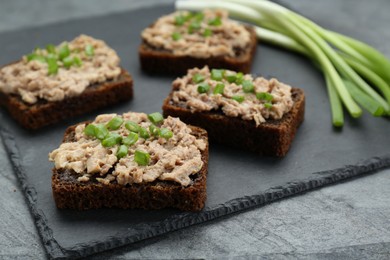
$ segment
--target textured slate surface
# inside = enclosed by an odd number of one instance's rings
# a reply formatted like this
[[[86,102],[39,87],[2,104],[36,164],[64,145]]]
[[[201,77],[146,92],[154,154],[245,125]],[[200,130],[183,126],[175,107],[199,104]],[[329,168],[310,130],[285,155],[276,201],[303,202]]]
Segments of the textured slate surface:
[[[210,175],[209,184],[209,198],[209,212],[195,216],[189,216],[185,214],[187,218],[185,222],[190,218],[195,218],[195,221],[202,221],[202,218],[210,218],[249,206],[273,200],[280,196],[284,196],[310,188],[316,185],[322,185],[330,181],[335,181],[340,178],[349,177],[356,174],[360,174],[371,169],[390,164],[386,155],[386,145],[390,144],[388,139],[380,140],[370,139],[360,140],[359,136],[364,136],[369,127],[384,129],[388,126],[388,122],[382,121],[372,121],[373,124],[370,123],[371,119],[362,120],[360,127],[345,128],[344,132],[348,131],[352,134],[347,138],[346,144],[354,140],[354,146],[341,148],[337,145],[342,137],[344,139],[345,135],[341,135],[333,132],[329,125],[327,120],[321,120],[322,125],[315,127],[315,134],[310,129],[315,126],[316,118],[312,115],[308,117],[301,131],[304,131],[304,136],[300,135],[301,140],[305,140],[309,137],[313,137],[306,143],[302,144],[303,141],[296,141],[294,145],[294,149],[300,149],[293,152],[295,156],[290,156],[282,161],[268,160],[262,160],[258,161],[256,157],[248,154],[244,159],[245,155],[230,150],[225,154],[221,154],[222,147],[216,147],[213,152],[216,163],[209,171],[217,173],[213,176]],[[303,79],[297,79],[298,72],[303,73],[308,70],[307,64],[293,56],[286,56],[286,55],[267,48],[261,48],[262,55],[268,64],[262,64],[263,59],[257,63],[254,72],[262,71],[264,75],[269,75],[272,71],[272,75],[276,75],[280,78],[287,82],[291,82],[302,80],[301,86],[309,93],[313,93],[312,98],[319,97],[318,88],[312,89],[308,89],[311,85],[316,86],[321,85],[321,79],[315,77]],[[123,44],[128,37],[125,35],[110,34],[112,35],[104,35],[91,29],[96,20],[77,21],[77,30],[73,24],[54,26],[28,31],[24,36],[8,34],[1,39],[7,38],[9,45],[6,44],[2,46],[10,46],[8,50],[20,51],[23,46],[11,46],[12,40],[20,45],[27,45],[27,49],[19,54],[29,51],[31,41],[27,44],[26,41],[16,41],[22,37],[28,37],[29,35],[43,35],[43,31],[52,30],[59,31],[59,27],[67,33],[58,35],[56,39],[41,38],[39,44],[44,44],[51,41],[56,42],[60,41],[64,38],[72,39],[74,32],[76,35],[78,30],[85,32],[91,31],[90,33],[98,37],[106,39],[116,37],[117,46],[110,42],[119,52],[125,52],[131,47],[135,49],[138,42],[130,41],[130,47]],[[18,136],[17,143],[22,148],[22,160],[28,175],[33,174],[29,166],[37,161],[42,161],[42,158],[46,159],[47,152],[57,145],[53,140],[59,140],[65,125],[56,127],[43,133],[31,135],[21,131],[10,122],[8,123],[14,135]],[[229,208],[223,207],[217,204],[227,201],[229,199],[228,194],[223,194],[223,190],[219,191],[218,189],[221,185],[214,186],[219,179],[217,178],[220,173],[221,166],[224,162],[236,160],[232,164],[236,165],[246,166],[246,171],[241,173],[242,175],[237,181],[244,184],[245,188],[234,187],[233,198],[248,195],[264,193],[268,188],[284,185],[289,182],[290,189],[282,189],[278,188],[265,192],[266,196],[260,196],[254,199],[245,199],[238,201],[231,201]],[[169,89],[169,83],[170,79],[158,79],[158,81],[145,78],[138,71],[137,62],[134,58],[123,58],[124,64],[137,78],[143,77],[143,81],[137,85],[138,97],[143,95],[148,96],[152,90],[156,92],[157,88],[164,88],[165,93],[156,93],[164,97]],[[85,221],[75,221],[81,216],[88,219],[88,214],[73,214],[54,212],[54,214],[50,214],[45,210],[44,212],[50,223],[50,217],[61,218],[60,221],[69,221],[68,224],[73,226],[81,222],[85,225]],[[150,112],[159,109],[160,104],[146,104],[138,103],[141,97],[129,106],[113,108],[112,111],[123,110],[130,108]],[[37,189],[37,197],[33,194],[32,199],[37,198],[37,206],[41,203],[47,206],[52,207],[50,199],[50,189],[47,191],[47,185]],[[37,184],[42,186],[47,181],[50,170],[43,174],[46,170],[44,164],[37,169],[39,173],[35,173],[38,177],[34,175],[34,181],[27,177],[27,182]],[[327,110],[326,96],[319,100],[313,100],[308,107],[310,106],[310,111],[317,111],[317,116],[319,111]],[[327,170],[340,167],[346,164],[356,164],[357,162],[358,167],[350,167],[345,171],[330,172],[328,171],[314,177],[309,173],[320,170]],[[289,64],[294,64],[294,69],[287,71],[281,69],[281,62],[276,60],[270,63],[271,57],[278,57]],[[362,160],[376,155],[385,155],[383,158],[388,160],[370,160],[361,165]],[[317,144],[323,145],[318,139],[327,140],[329,136],[333,142],[319,150]],[[251,174],[255,177],[261,177],[261,184],[249,185]],[[132,15],[125,14],[122,16],[117,16],[117,20],[111,23],[126,21]],[[226,167],[230,170],[223,173],[232,175],[229,180],[234,180],[234,173],[240,171]],[[370,149],[365,149],[365,151],[356,151],[356,148],[367,146],[370,143],[375,143]],[[172,228],[180,227],[180,223],[176,226],[171,226],[169,222],[164,232]],[[133,226],[132,230],[129,230],[128,235],[133,232],[137,233],[139,229]],[[12,138],[7,138],[7,146],[12,147]],[[129,217],[125,214],[116,218],[116,221]],[[108,18],[99,21],[107,26],[110,22],[106,22]],[[267,167],[275,172],[271,175],[267,174]],[[6,52],[9,58],[19,56]],[[111,220],[110,214],[115,211],[111,211],[107,213],[106,218]],[[155,231],[151,230],[147,235],[156,235]],[[283,167],[290,167],[288,172],[283,171]],[[39,146],[40,143],[48,144],[48,147]],[[152,14],[154,11],[161,12],[165,12],[165,10],[151,10]],[[315,106],[316,103],[321,103],[322,100],[322,107]],[[170,216],[171,212],[164,212],[165,216]],[[142,19],[136,16],[132,16],[131,19]],[[370,133],[374,134],[376,130],[369,129]],[[104,217],[97,222],[101,223],[105,221]],[[157,86],[159,82],[166,82],[161,86]],[[57,236],[59,237],[66,240],[67,236]],[[298,181],[304,177],[305,183]],[[147,229],[144,225],[140,225],[141,229]],[[56,230],[63,235],[64,230]],[[122,223],[116,223],[117,227],[122,226]],[[137,29],[132,34],[138,35]],[[296,170],[297,175],[290,175]],[[113,246],[117,245],[118,241],[110,245]],[[257,169],[260,166],[265,166],[265,168]],[[145,25],[138,25],[141,29]],[[244,168],[236,166],[238,170]],[[334,178],[325,178],[333,175]],[[156,216],[159,218],[164,218],[164,216]],[[92,252],[85,249],[86,253]],[[53,32],[50,36],[56,36]],[[7,60],[1,60],[3,64]],[[8,120],[6,114],[4,120]],[[308,119],[311,123],[308,127]],[[14,157],[18,163],[18,157]],[[315,165],[309,165],[308,161]],[[160,229],[159,225],[156,225],[157,229]],[[69,247],[65,241],[65,247]],[[143,90],[141,85],[146,86]],[[125,223],[130,225],[129,220]],[[226,182],[225,187],[230,184]],[[343,155],[352,152],[347,156]],[[5,55],[2,59],[7,59]],[[103,246],[101,249],[108,248]],[[272,180],[277,177],[278,180]],[[56,237],[56,231],[53,236]],[[85,26],[83,29],[82,22]],[[58,254],[64,253],[59,251]],[[265,55],[269,55],[267,59]],[[35,149],[31,149],[33,145]],[[136,217],[133,221],[137,221]],[[88,237],[84,240],[88,241]],[[223,175],[223,180],[226,179]],[[101,215],[101,210],[98,214]],[[95,223],[98,220],[94,219]],[[84,236],[87,233],[83,232]],[[139,237],[134,238],[139,240]],[[297,87],[299,85],[294,83]],[[80,117],[77,121],[81,120]],[[147,83],[150,83],[149,87]],[[312,141],[317,140],[317,142]]]

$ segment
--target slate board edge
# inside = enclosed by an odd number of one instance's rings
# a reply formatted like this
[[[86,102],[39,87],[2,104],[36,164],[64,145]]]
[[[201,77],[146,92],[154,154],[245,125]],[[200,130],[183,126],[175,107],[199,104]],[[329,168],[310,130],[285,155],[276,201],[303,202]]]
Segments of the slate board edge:
[[[44,247],[50,258],[54,258],[58,256],[66,256],[62,249],[58,244],[53,237],[51,228],[46,224],[47,222],[46,218],[42,212],[36,207],[36,192],[34,188],[28,185],[26,178],[26,173],[24,168],[22,167],[21,162],[20,154],[16,144],[14,136],[7,130],[3,127],[0,128],[0,135],[3,141],[5,148],[10,160],[13,167],[14,172],[20,184],[26,200],[28,206],[31,214],[33,218]]]
[[[390,166],[390,155],[378,156],[359,162],[355,164],[332,170],[313,173],[311,178],[302,181],[290,182],[283,186],[274,187],[262,193],[254,195],[237,198],[211,208],[207,208],[203,211],[198,213],[190,213],[184,212],[167,219],[161,222],[156,222],[146,225],[144,224],[131,227],[132,232],[120,233],[104,241],[93,241],[87,244],[82,244],[66,249],[61,247],[54,238],[51,229],[47,224],[46,218],[43,212],[36,207],[36,192],[34,188],[28,185],[26,178],[26,172],[22,165],[17,146],[13,135],[3,127],[0,127],[0,134],[12,164],[15,173],[19,181],[25,196],[28,205],[48,256],[53,259],[57,259],[78,258],[83,257],[150,238],[193,225],[216,219],[217,218],[266,204],[284,198],[358,176],[364,174],[373,173],[379,170]],[[136,233],[131,235],[128,233]]]

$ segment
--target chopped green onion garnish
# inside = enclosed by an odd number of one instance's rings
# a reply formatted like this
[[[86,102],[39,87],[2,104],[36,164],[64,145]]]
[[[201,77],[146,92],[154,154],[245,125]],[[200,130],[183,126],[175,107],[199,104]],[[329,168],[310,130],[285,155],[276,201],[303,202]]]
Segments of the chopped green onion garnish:
[[[184,17],[185,21],[189,21],[190,20],[194,17],[194,13],[190,12],[187,12],[189,13],[185,16]]]
[[[215,17],[215,18],[209,21],[208,24],[212,26],[220,26],[222,24],[221,17]]]
[[[58,70],[58,68],[57,59],[55,58],[48,58],[50,57],[46,58],[46,61],[48,65],[48,75],[53,75],[57,74]]]
[[[212,69],[211,73],[211,77],[213,80],[220,81],[223,79],[224,70],[214,69]]]
[[[160,129],[156,126],[153,124],[152,123],[149,127],[149,132],[150,130],[151,135],[155,136],[159,136],[160,132]]]
[[[264,103],[264,107],[268,108],[268,109],[272,108],[272,104],[270,103]]]
[[[62,60],[64,67],[68,69],[73,65],[74,61],[74,59],[70,56],[67,57]]]
[[[160,131],[160,137],[167,139],[169,139],[173,136],[173,132],[170,130],[166,128],[161,128]]]
[[[241,84],[243,82],[244,78],[244,76],[242,72],[238,72],[236,75],[236,78],[235,83],[237,84]]]
[[[225,85],[221,83],[218,83],[215,88],[213,93],[216,94],[221,94],[221,96],[224,92],[224,89]]]
[[[272,101],[273,99],[273,98],[272,94],[271,94],[267,92],[258,92],[260,93],[256,93],[256,95],[257,99],[262,100],[268,101]]]
[[[91,45],[89,44],[85,46],[85,52],[87,56],[92,57],[94,54],[94,47]]]
[[[96,124],[95,127],[95,137],[101,140],[105,138],[108,134],[109,132],[106,128],[104,124]]]
[[[160,114],[162,113],[156,112],[154,113],[152,113],[148,115],[148,119],[154,124],[156,124],[161,123],[164,119],[162,115]]]
[[[117,133],[109,133],[102,141],[102,146],[107,147],[111,147],[115,145],[120,143],[122,139],[121,135],[120,135]]]
[[[56,47],[52,44],[48,44],[46,47],[47,52],[50,53],[55,54],[56,52]]]
[[[140,127],[139,133],[140,137],[141,137],[145,139],[149,138],[150,136],[147,130],[148,129],[146,129],[142,127]]]
[[[237,101],[238,103],[242,103],[244,100],[245,99],[244,96],[236,95],[231,97],[233,98],[232,99]]]
[[[174,20],[175,25],[180,26],[181,26],[185,23],[186,19],[183,15],[177,15],[179,16],[175,16],[175,22]]]
[[[128,153],[128,147],[125,145],[120,145],[116,154],[116,157],[119,159],[125,157]]]
[[[76,56],[74,56],[73,61],[74,65],[78,67],[82,66],[82,62],[80,58]]]
[[[122,143],[126,145],[130,146],[136,143],[137,142],[139,137],[138,134],[137,134],[133,132],[129,132],[129,135],[125,138],[122,139]]]
[[[120,117],[117,116],[113,118],[106,124],[107,129],[111,130],[115,130],[119,129],[123,122],[123,119]]]
[[[48,53],[46,57],[45,56],[46,61],[50,59],[54,60],[58,60],[58,58],[56,54]]]
[[[172,39],[175,41],[177,41],[181,39],[182,37],[180,33],[176,32],[175,31],[172,35]]]
[[[199,22],[201,22],[204,18],[204,14],[201,12],[197,12],[199,13],[195,13],[192,18],[196,21]]]
[[[199,83],[204,81],[205,77],[202,75],[198,73],[196,74],[192,77],[192,81],[195,83]]]
[[[91,124],[89,124],[85,127],[84,132],[84,134],[88,136],[92,136],[95,137],[95,125]]]
[[[254,91],[254,86],[252,82],[253,81],[248,80],[244,80],[242,83],[242,88],[245,93],[255,92]]]
[[[225,73],[225,77],[228,82],[231,83],[235,82],[237,78],[236,73],[232,74],[230,74],[226,75]]]
[[[131,121],[127,121],[125,124],[125,126],[129,131],[137,133],[139,132],[141,127],[135,122]]]
[[[59,56],[58,56],[60,60],[62,60],[70,55],[71,52],[70,51],[69,47],[67,43],[66,43],[62,45],[59,50],[58,53]]]
[[[43,63],[46,63],[46,60],[44,56],[34,53],[30,53],[32,54],[27,55],[27,60],[30,61],[35,60],[39,61]]]
[[[34,52],[26,56],[27,61],[37,60],[44,63],[47,63],[48,67],[48,75],[53,75],[57,74],[59,68],[58,61],[61,61],[60,65],[63,67],[68,69],[74,66],[80,67],[83,64],[79,57],[71,57],[71,52],[68,43],[64,43],[58,48],[52,44],[48,44],[46,47],[47,55],[41,55],[41,49],[35,48]]]
[[[203,83],[199,85],[198,85],[197,89],[198,93],[207,93],[209,91],[210,87],[207,83]]]
[[[201,27],[200,23],[196,21],[192,22],[191,22],[190,26],[189,24],[188,33],[190,33],[191,34],[200,29]]]
[[[136,150],[134,156],[134,161],[139,165],[145,166],[149,164],[150,158],[150,157],[149,153],[140,150]]]
[[[206,37],[210,37],[213,33],[213,31],[211,29],[207,28],[206,28],[203,33],[203,36]]]

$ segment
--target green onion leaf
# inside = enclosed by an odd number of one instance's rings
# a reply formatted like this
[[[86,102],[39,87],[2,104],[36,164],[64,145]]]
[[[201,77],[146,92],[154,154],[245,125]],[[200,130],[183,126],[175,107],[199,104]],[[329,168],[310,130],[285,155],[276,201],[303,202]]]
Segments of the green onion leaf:
[[[125,157],[128,153],[128,147],[125,145],[120,145],[116,154],[116,157],[119,159]]]
[[[135,122],[133,121],[127,121],[125,124],[125,126],[129,131],[137,133],[139,132],[141,127]]]
[[[382,116],[384,112],[384,110],[382,106],[371,97],[350,81],[344,79],[345,86],[346,86],[348,90],[351,94],[354,99],[363,107],[374,116]]]
[[[244,96],[236,95],[231,97],[233,98],[232,99],[238,102],[238,103],[242,103],[244,100],[245,99]]]
[[[253,81],[248,80],[244,80],[242,83],[242,88],[245,93],[255,92],[254,91],[254,86],[252,82]]]
[[[230,74],[226,75],[225,73],[225,76],[226,80],[230,83],[236,82],[237,78],[236,73],[232,74]]]
[[[215,26],[220,26],[222,24],[221,17],[215,17],[215,18],[209,21],[208,24],[208,25]]]
[[[82,66],[82,62],[80,58],[78,56],[74,56],[73,60],[73,64],[78,67],[81,67]]]
[[[136,150],[134,156],[134,161],[139,165],[143,166],[147,166],[149,164],[150,158],[150,154],[146,152],[140,150]]]
[[[221,94],[221,96],[224,92],[224,89],[225,85],[221,83],[218,83],[214,89],[214,92],[212,93],[217,94]]]
[[[137,133],[131,132],[129,132],[129,135],[125,138],[122,139],[122,143],[128,146],[130,146],[136,143],[137,142],[139,137]]]
[[[151,135],[155,136],[155,137],[160,135],[160,129],[156,126],[153,124],[152,123],[149,127],[149,132],[150,130]]]
[[[268,108],[268,109],[272,108],[272,103],[264,103],[264,107]]]
[[[145,139],[149,138],[150,136],[147,130],[148,129],[146,129],[142,127],[140,127],[139,132],[140,137],[141,137]]]
[[[85,46],[85,54],[90,57],[94,56],[94,47],[91,45],[89,44]]]
[[[95,125],[93,124],[89,124],[85,127],[84,132],[85,135],[95,137]]]
[[[213,32],[211,29],[207,28],[206,28],[203,33],[204,38],[205,37],[208,37],[212,36]]]
[[[206,83],[201,83],[203,84],[199,84],[197,88],[198,93],[206,93],[210,90],[210,86]]]
[[[273,95],[267,92],[258,92],[260,93],[256,93],[256,95],[257,99],[267,101],[269,102],[273,100]]]
[[[196,21],[192,22],[191,22],[188,28],[188,33],[191,34],[200,29],[201,27],[200,23]]]
[[[67,43],[63,44],[59,49],[58,53],[58,57],[61,61],[62,60],[70,55],[71,52],[70,51],[69,47]]]
[[[102,140],[107,136],[109,132],[106,128],[104,124],[96,124],[95,127],[95,137],[96,137],[101,140]]]
[[[58,70],[58,68],[57,59],[52,57],[47,56],[46,61],[48,65],[48,75],[53,75],[57,74]]]
[[[62,60],[64,67],[68,69],[73,65],[74,61],[74,59],[70,56],[67,57]]]
[[[161,123],[164,119],[162,115],[160,114],[162,113],[156,112],[154,113],[152,113],[148,115],[148,119],[154,124],[156,124]]]
[[[123,122],[123,119],[120,117],[117,116],[113,118],[106,124],[107,129],[110,130],[115,130],[119,129]]]
[[[119,144],[122,140],[122,136],[117,133],[109,133],[102,141],[102,146],[107,147],[111,147],[117,144]]]
[[[182,37],[182,35],[180,33],[176,32],[175,31],[172,35],[172,39],[175,41],[177,41],[181,39]]]
[[[196,74],[192,77],[192,81],[195,83],[199,83],[204,81],[205,79],[206,78],[202,75],[198,73]]]
[[[211,73],[211,77],[213,80],[220,81],[223,79],[224,70],[214,69],[212,69]]]
[[[46,49],[48,53],[56,54],[56,47],[52,44],[48,44],[47,46],[46,44]]]
[[[242,84],[243,80],[244,80],[244,76],[242,72],[238,72],[235,76],[236,76],[236,78],[235,82],[237,85]]]
[[[166,128],[161,128],[160,131],[160,137],[167,139],[171,139],[169,138],[173,137],[173,132],[170,130]]]
[[[175,19],[174,24],[177,26],[181,26],[186,22],[186,18],[182,15],[177,15],[179,16],[175,16]]]

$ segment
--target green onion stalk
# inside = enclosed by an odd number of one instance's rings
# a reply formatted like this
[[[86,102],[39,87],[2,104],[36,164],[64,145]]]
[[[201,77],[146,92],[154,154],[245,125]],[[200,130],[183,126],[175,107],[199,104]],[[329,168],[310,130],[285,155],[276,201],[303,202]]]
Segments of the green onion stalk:
[[[257,37],[264,42],[299,53],[307,57],[323,72],[327,88],[330,103],[332,122],[335,127],[342,127],[344,123],[343,105],[354,119],[361,116],[363,108],[374,116],[381,116],[390,115],[390,60],[372,47],[360,41],[323,28],[306,18],[278,4],[265,0],[176,0],[176,9],[180,10],[199,11],[206,9],[223,9],[228,11],[231,17],[253,24]]]

